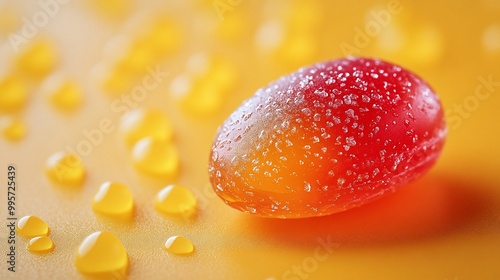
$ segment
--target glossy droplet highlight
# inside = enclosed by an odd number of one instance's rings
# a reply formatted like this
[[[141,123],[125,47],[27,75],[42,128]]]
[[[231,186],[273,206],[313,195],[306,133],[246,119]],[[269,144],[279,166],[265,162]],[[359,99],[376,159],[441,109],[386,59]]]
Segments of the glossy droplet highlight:
[[[92,201],[92,208],[95,212],[100,213],[105,215],[116,216],[129,216],[132,212],[134,203],[132,195],[129,189],[124,185],[120,183],[114,182],[104,182],[100,187],[98,191],[94,197]]]
[[[163,113],[156,110],[137,109],[129,112],[122,118],[120,125],[121,132],[127,145],[132,146],[139,140],[146,137],[156,141],[166,141],[171,139],[173,134],[173,129],[171,124]]]
[[[32,252],[37,253],[47,253],[53,251],[55,246],[51,238],[50,238],[46,236],[40,236],[30,239],[27,245],[27,249]]]
[[[47,175],[50,180],[56,183],[71,185],[78,185],[82,183],[84,179],[85,175],[85,168],[79,156],[71,153],[61,152],[57,152],[48,158],[45,169]]]
[[[40,218],[36,216],[30,215],[32,216],[25,216],[21,218],[18,222],[17,227],[17,233],[25,237],[47,236],[49,233],[49,228],[46,222]]]
[[[181,185],[169,185],[161,190],[157,195],[155,199],[155,209],[160,212],[167,214],[190,214],[194,212],[196,208],[196,199],[190,190],[185,187]]]
[[[164,248],[167,252],[178,255],[183,255],[192,253],[194,251],[194,247],[191,241],[186,238],[182,236],[172,236],[166,240],[165,245],[164,243]]]
[[[99,231],[91,234],[85,238],[78,248],[74,261],[74,264],[79,272],[87,274],[98,274],[114,272],[123,273],[128,269],[128,256],[126,251],[120,240],[112,233],[107,231]]]
[[[173,177],[178,173],[179,165],[179,157],[176,148],[174,144],[166,141],[159,141],[148,137],[140,140],[134,145],[132,152],[132,160],[136,169],[145,174],[160,177]]]

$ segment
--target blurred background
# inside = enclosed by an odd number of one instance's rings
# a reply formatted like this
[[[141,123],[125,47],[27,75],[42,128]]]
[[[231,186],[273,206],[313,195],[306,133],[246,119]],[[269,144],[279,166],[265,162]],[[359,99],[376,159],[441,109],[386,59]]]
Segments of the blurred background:
[[[131,279],[459,279],[500,279],[500,174],[499,119],[500,93],[500,0],[464,1],[302,1],[196,0],[185,1],[93,0],[63,0],[15,1],[2,0],[0,4],[0,171],[0,183],[5,186],[7,165],[14,164],[18,171],[17,216],[38,215],[49,224],[56,248],[49,254],[33,254],[24,249],[25,239],[18,242],[18,272],[8,272],[4,261],[0,262],[0,279],[77,279],[85,277],[77,272],[73,263],[76,248],[87,235],[98,230],[110,230],[121,240],[128,253],[130,266],[126,275]],[[227,116],[260,87],[303,66],[350,55],[376,57],[398,64],[416,73],[431,84],[440,97],[446,112],[449,130],[446,146],[437,165],[428,175],[391,196],[357,209],[327,217],[299,220],[271,220],[252,217],[227,207],[212,191],[207,176],[208,153],[217,128]],[[173,135],[169,142],[176,150],[168,176],[157,176],[136,166],[137,160],[124,138],[124,115],[138,110],[162,112]],[[95,215],[90,204],[101,183],[109,180],[123,182],[131,191],[135,204],[133,217],[126,222]],[[199,203],[195,217],[165,217],[154,210],[153,201],[158,190],[171,183],[183,184],[193,192]],[[76,152],[82,159],[87,174],[77,187],[60,186],[47,179],[44,173],[47,159],[57,151]],[[170,235],[184,235],[192,241],[197,250],[188,257],[173,256],[162,250],[162,244]],[[0,238],[2,253],[7,251],[7,233],[2,229]],[[3,190],[0,194],[1,206],[8,200]],[[6,212],[0,211],[0,219],[6,221]]]

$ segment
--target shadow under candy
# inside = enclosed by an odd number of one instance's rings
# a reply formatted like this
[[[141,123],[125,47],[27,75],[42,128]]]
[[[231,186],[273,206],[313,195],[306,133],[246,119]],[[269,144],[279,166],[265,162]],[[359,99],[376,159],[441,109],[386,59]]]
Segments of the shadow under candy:
[[[495,205],[500,205],[500,201],[495,202],[494,195],[487,193],[487,188],[482,188],[476,180],[466,181],[433,174],[429,174],[423,178],[402,187],[395,193],[357,208],[327,216],[301,219],[273,219],[244,215],[242,222],[248,224],[244,226],[262,237],[273,239],[279,242],[294,245],[306,245],[316,244],[320,239],[339,244],[344,247],[375,245],[398,242],[406,242],[435,237],[456,231],[470,229],[475,230],[499,223],[496,213],[500,213]]]

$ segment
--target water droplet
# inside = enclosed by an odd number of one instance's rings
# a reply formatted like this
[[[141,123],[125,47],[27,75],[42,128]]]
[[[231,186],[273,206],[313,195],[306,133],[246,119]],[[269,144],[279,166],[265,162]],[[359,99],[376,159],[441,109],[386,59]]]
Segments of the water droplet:
[[[65,77],[61,74],[55,74],[45,80],[41,87],[42,87],[41,91],[47,96],[49,102],[57,109],[63,111],[70,111],[75,109],[80,106],[83,100],[83,91],[81,87],[74,81]]]
[[[47,253],[53,251],[54,247],[55,247],[53,242],[49,237],[45,236],[38,236],[29,240],[27,247],[28,250],[35,253]]]
[[[356,144],[356,140],[355,142],[354,137],[346,137],[346,141],[347,145],[351,146],[355,146]]]
[[[17,60],[17,66],[22,72],[31,76],[32,78],[37,79],[43,77],[52,71],[56,67],[57,59],[56,50],[52,42],[46,39],[40,39],[31,43],[18,55]]]
[[[177,214],[190,215],[194,213],[196,209],[196,199],[190,190],[185,187],[181,185],[169,185],[161,190],[156,196],[155,201],[155,209],[160,212],[167,214]]]
[[[315,121],[319,122],[321,119],[321,117],[319,113],[315,113],[313,117],[314,121]]]
[[[47,176],[54,182],[63,184],[68,185],[78,185],[82,183],[84,179],[85,175],[85,168],[79,156],[75,155],[77,154],[62,152],[58,152],[49,157],[46,163],[45,171]]]
[[[179,157],[175,145],[169,142],[163,141],[158,141],[148,137],[140,140],[134,145],[132,152],[132,160],[136,169],[146,174],[161,177],[166,177],[171,178],[177,174],[179,166]]]
[[[40,218],[32,215],[33,216],[25,216],[20,219],[17,224],[17,230],[18,234],[19,234],[26,237],[47,236],[49,233],[49,228],[46,222]]]
[[[0,112],[6,112],[10,113],[15,112],[22,108],[26,104],[27,100],[28,92],[25,84],[19,75],[11,74],[4,77],[0,78]]]
[[[16,117],[12,117],[7,119],[6,120],[5,126],[1,127],[3,128],[3,136],[8,140],[13,142],[22,140],[25,137],[26,133],[26,127],[24,122],[20,119]]]
[[[99,231],[91,234],[85,238],[78,248],[74,261],[74,264],[79,272],[89,274],[102,274],[109,273],[117,275],[124,275],[128,267],[128,255],[120,240],[112,233],[107,231]]]
[[[132,212],[134,203],[132,195],[129,189],[124,185],[120,183],[114,182],[104,182],[100,187],[98,191],[95,195],[92,201],[92,209],[96,212],[107,215],[116,216],[129,216]]]
[[[191,241],[186,238],[182,236],[172,236],[166,240],[165,245],[164,243],[164,248],[167,252],[178,255],[183,255],[192,253],[194,251],[194,247]]]
[[[306,192],[310,192],[311,190],[311,185],[309,183],[305,182],[304,183],[304,189]]]
[[[122,117],[120,124],[120,129],[127,145],[131,147],[141,139],[147,137],[157,141],[166,141],[171,140],[173,133],[173,129],[171,124],[163,113],[159,111],[154,110],[134,109]]]

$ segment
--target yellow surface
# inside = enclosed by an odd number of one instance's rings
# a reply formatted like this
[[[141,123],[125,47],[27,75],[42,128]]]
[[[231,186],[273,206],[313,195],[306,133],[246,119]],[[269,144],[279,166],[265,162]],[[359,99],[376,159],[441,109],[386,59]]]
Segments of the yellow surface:
[[[23,82],[11,90],[21,92],[23,96],[0,95],[2,117],[14,114],[26,123],[26,138],[14,143],[0,137],[0,221],[0,279],[83,279],[89,276],[79,273],[73,261],[82,241],[93,232],[108,231],[117,236],[128,254],[128,279],[491,279],[500,279],[500,177],[499,114],[500,98],[500,3],[494,0],[464,1],[385,1],[229,1],[222,0],[162,1],[114,0],[108,5],[98,4],[105,1],[72,1],[47,8],[54,12],[43,21],[44,8],[38,3],[55,1],[13,1],[8,5],[0,5],[0,13],[18,16],[3,22],[0,58],[0,82],[13,75]],[[412,69],[430,83],[440,96],[447,113],[449,133],[445,149],[436,167],[423,179],[384,199],[354,210],[326,217],[301,220],[275,220],[253,217],[229,208],[214,193],[208,183],[207,169],[208,153],[217,127],[241,102],[267,83],[304,65],[348,54],[381,57]],[[119,130],[120,118],[135,107],[161,110],[172,122],[174,130],[173,144],[180,158],[179,176],[160,178],[140,173],[134,167],[129,150]],[[172,90],[172,84],[179,75],[189,75],[189,61],[199,53],[221,58],[234,68],[235,85],[222,97],[213,90],[221,87],[207,81],[199,96],[202,102],[215,108],[197,115],[196,106],[184,107]],[[28,239],[18,236],[16,244],[16,272],[8,271],[7,168],[11,164],[16,167],[16,216],[37,215],[51,226],[50,238],[58,245],[52,252],[42,255],[30,254],[26,248]],[[141,40],[137,32],[159,43],[165,50],[142,71],[120,68],[106,47],[119,36]],[[42,79],[52,71],[64,73],[81,86],[85,102],[73,114],[59,114],[38,92]],[[133,219],[124,221],[99,216],[92,211],[91,202],[102,182],[115,181],[128,185],[135,202]],[[185,185],[197,197],[197,213],[189,218],[164,216],[154,209],[154,198],[162,188],[173,183]],[[47,158],[59,151],[81,154],[86,174],[82,185],[68,188],[48,179],[44,171]],[[197,250],[188,256],[173,255],[163,250],[166,239],[176,235],[189,237]],[[105,90],[98,69],[119,69],[108,73],[113,79]],[[155,26],[150,19],[163,18],[155,28],[138,31],[137,26]],[[162,40],[161,32],[173,32],[174,41]],[[120,253],[118,262],[109,266],[122,267],[127,261]],[[36,59],[28,59],[26,49],[46,41],[30,52]],[[138,56],[134,68],[151,58]],[[225,82],[225,70],[213,77]]]

